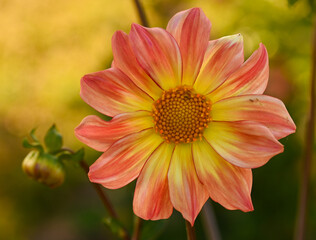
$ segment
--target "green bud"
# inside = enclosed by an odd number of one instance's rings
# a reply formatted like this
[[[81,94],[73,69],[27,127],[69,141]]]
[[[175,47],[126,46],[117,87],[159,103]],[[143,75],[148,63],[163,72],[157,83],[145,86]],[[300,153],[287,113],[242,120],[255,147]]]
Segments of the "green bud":
[[[22,163],[22,167],[24,172],[35,180],[44,184],[52,188],[58,187],[62,184],[64,180],[65,174],[64,168],[61,162],[59,162],[57,157],[43,152],[39,152],[38,150],[33,150],[26,156]]]

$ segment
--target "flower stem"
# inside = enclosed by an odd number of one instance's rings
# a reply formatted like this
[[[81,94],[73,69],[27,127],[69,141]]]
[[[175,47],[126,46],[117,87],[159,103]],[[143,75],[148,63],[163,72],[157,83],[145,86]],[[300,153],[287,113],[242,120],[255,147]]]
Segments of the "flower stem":
[[[301,240],[305,239],[306,223],[306,217],[308,201],[309,188],[310,184],[311,166],[313,155],[314,136],[315,130],[315,96],[316,74],[316,22],[314,19],[314,32],[312,45],[312,67],[310,93],[310,105],[308,114],[308,118],[306,127],[304,160],[303,164],[300,196],[296,230],[295,239],[297,240]]]
[[[134,229],[133,233],[132,240],[139,240],[140,238],[141,228],[143,221],[142,219],[136,216],[135,215],[135,220]]]
[[[118,216],[112,205],[106,195],[103,191],[100,185],[95,183],[90,182],[93,186],[99,197],[112,218],[118,220]],[[79,163],[81,167],[85,172],[87,175],[89,171],[89,165],[83,160],[82,159]],[[125,240],[130,240],[130,238],[128,232],[123,227],[122,232],[123,230],[123,234],[122,238]],[[68,151],[68,152],[73,154],[75,153],[72,149],[68,148],[63,148],[60,150],[64,151]]]
[[[139,0],[134,0],[134,3],[137,9],[138,14],[142,25],[145,27],[149,27],[149,24],[143,8]]]
[[[187,240],[196,240],[195,231],[194,227],[192,226],[191,225],[188,221],[185,220],[186,228],[187,236]]]
[[[108,211],[111,216],[111,217],[116,219],[118,218],[117,214],[111,204],[107,197],[101,188],[101,186],[100,185],[95,183],[91,183],[95,189],[95,190],[97,193],[103,204]],[[89,167],[87,163],[83,160],[81,162],[80,160],[80,165],[84,170],[87,174],[89,171]]]
[[[214,213],[213,208],[210,202],[206,202],[206,203],[202,209],[202,222],[204,226],[206,236],[207,235],[207,240],[221,240],[221,236],[218,227],[215,214]]]

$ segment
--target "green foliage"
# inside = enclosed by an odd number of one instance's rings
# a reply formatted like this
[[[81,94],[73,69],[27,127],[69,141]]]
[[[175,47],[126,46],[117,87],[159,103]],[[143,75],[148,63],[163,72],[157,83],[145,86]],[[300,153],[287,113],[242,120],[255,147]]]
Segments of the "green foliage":
[[[53,153],[59,151],[61,148],[63,144],[63,141],[62,136],[57,130],[55,124],[52,125],[52,126],[47,132],[44,139],[45,145],[49,153]]]

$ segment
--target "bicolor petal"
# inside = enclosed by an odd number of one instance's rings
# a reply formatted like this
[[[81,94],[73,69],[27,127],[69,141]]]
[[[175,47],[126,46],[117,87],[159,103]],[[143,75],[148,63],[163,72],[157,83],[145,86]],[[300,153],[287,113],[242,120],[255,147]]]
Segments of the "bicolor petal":
[[[147,161],[142,170],[138,178],[135,190],[133,204],[133,208],[136,215],[144,219],[149,220],[153,220],[169,218],[172,213],[173,209],[170,199],[169,193],[168,180],[167,176],[170,162],[174,148],[174,144],[163,143],[154,151]]]
[[[98,111],[109,116],[114,116],[121,113],[142,110],[152,111],[153,99],[139,88],[120,70],[116,68],[111,68],[106,70],[86,75],[81,79],[81,90],[80,95],[85,102]]]
[[[98,151],[106,151],[113,142],[123,137],[132,133],[138,132],[144,129],[153,128],[154,124],[153,125],[152,117],[150,113],[146,111],[136,111],[138,112],[127,113],[123,113],[115,116],[112,120],[108,121],[103,121],[100,117],[91,115],[84,118],[80,124],[75,130],[75,134],[78,139],[90,147]]]
[[[262,94],[265,90],[268,82],[269,72],[268,56],[267,51],[264,45],[260,43],[259,49],[255,51],[245,63],[238,69],[228,77],[226,81],[215,90],[208,95],[212,102],[216,102],[222,99],[230,97],[239,95],[252,94]]]
[[[195,168],[199,179],[204,185],[212,199],[228,209],[232,210],[239,209],[245,212],[252,211],[253,209],[251,198],[252,176],[251,169],[241,168],[233,165],[224,159],[217,153],[214,150],[204,138],[202,141],[198,141],[192,144],[192,149]]]
[[[211,23],[200,8],[193,8],[188,10],[180,12],[173,16],[169,22],[166,30],[172,34],[177,41],[179,45],[183,62],[183,75],[182,84],[192,86],[199,72],[208,43],[209,39],[210,31],[211,27]]]
[[[96,162],[91,165],[88,175],[91,182],[102,184],[105,188],[116,189],[124,186],[137,178],[147,159],[162,142],[162,138],[151,129],[147,129],[140,132],[131,134],[114,142],[109,149],[98,158]]]
[[[193,226],[195,220],[201,209],[208,198],[208,194],[204,187],[198,178],[195,170],[193,161],[192,156],[191,144],[178,144],[175,148],[171,161],[168,174],[168,180],[169,184],[170,194],[171,201],[174,207],[182,214],[184,218],[188,220],[191,224]]]
[[[269,128],[274,136],[278,139],[282,138],[286,136],[295,132],[296,127],[285,106],[282,101],[273,97],[262,95],[245,95],[228,98],[217,102],[212,106],[212,119],[215,121],[236,121],[247,120],[259,122],[263,124]]]
[[[204,135],[206,139],[218,154],[219,154],[227,161],[237,166],[244,168],[256,168],[262,166],[274,156],[279,153],[283,152],[283,145],[279,143],[268,128],[260,123],[249,121],[240,121],[238,122],[211,122],[206,130],[205,129]]]
[[[213,91],[218,87],[234,72],[243,64],[244,60],[243,43],[243,37],[239,34],[235,34],[237,35],[223,37],[216,40],[210,41],[204,57],[203,64],[201,68],[200,72],[194,84],[196,91],[202,94],[207,94]]]
[[[162,90],[146,73],[140,66],[131,47],[130,41],[128,35],[121,31],[117,31],[112,38],[112,44],[113,54],[115,62],[115,66],[120,69],[138,86],[154,99],[161,97]]]
[[[130,34],[130,41],[132,48],[137,60],[146,73],[163,89],[165,90],[179,86],[181,82],[182,72],[182,63],[180,51],[176,40],[166,30],[159,28],[145,28],[137,24],[133,24]]]

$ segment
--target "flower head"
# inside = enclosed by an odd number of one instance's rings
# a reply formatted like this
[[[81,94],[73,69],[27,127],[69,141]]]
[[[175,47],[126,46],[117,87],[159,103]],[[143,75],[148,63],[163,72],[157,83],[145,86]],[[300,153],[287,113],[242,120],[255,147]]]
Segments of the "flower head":
[[[129,34],[119,31],[114,34],[112,41],[114,60],[111,68],[84,76],[81,82],[81,98],[98,111],[113,118],[108,123],[96,116],[87,116],[75,130],[77,138],[94,149],[104,152],[101,156],[90,168],[89,177],[91,181],[112,189],[120,188],[137,178],[133,204],[135,214],[145,219],[153,220],[167,218],[171,215],[174,208],[181,212],[184,218],[193,224],[203,205],[209,197],[229,209],[239,209],[246,212],[253,210],[251,198],[252,176],[251,169],[262,166],[273,156],[283,151],[283,147],[277,140],[295,132],[295,126],[284,105],[280,100],[262,94],[267,86],[269,72],[267,51],[263,44],[244,62],[243,41],[240,34],[209,41],[211,24],[200,8],[194,8],[176,14],[169,22],[166,30],[159,28],[145,28],[134,23]]]

